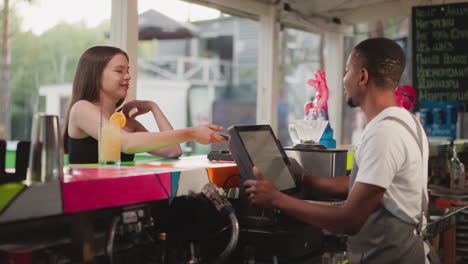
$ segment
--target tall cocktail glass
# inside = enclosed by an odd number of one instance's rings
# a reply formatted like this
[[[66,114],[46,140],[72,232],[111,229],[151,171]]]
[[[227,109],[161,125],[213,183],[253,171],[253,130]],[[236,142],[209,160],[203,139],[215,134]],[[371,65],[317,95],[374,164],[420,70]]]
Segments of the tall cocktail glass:
[[[99,145],[99,164],[104,165],[119,165],[121,157],[120,156],[121,145],[120,134],[120,127],[116,126],[112,124],[106,120],[102,120],[100,125],[99,142],[98,147]]]

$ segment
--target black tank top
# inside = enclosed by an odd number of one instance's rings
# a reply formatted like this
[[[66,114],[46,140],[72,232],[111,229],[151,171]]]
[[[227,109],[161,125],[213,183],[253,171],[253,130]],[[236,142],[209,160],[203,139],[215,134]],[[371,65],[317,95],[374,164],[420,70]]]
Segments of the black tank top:
[[[92,137],[89,136],[81,139],[77,139],[69,137],[68,142],[69,164],[93,164],[98,163],[98,141]],[[129,154],[121,153],[121,161],[125,162],[126,161],[134,161],[134,154]]]

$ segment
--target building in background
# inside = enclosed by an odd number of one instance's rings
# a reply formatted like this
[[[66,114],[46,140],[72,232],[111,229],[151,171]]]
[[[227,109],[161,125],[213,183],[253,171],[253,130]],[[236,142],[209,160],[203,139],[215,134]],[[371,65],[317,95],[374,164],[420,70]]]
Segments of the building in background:
[[[223,15],[216,19],[195,22],[191,24],[177,22],[152,9],[139,15],[140,30],[139,35],[138,81],[137,98],[154,101],[159,104],[175,128],[181,128],[209,122],[217,124],[226,128],[235,124],[256,124],[256,105],[259,28],[257,21],[239,17]],[[281,61],[282,79],[282,89],[279,108],[280,129],[278,135],[284,146],[290,144],[287,125],[290,120],[302,118],[303,105],[315,95],[313,89],[307,86],[306,82],[318,68],[319,35],[286,28],[282,34],[283,40],[284,57]],[[46,103],[46,112],[59,115],[64,118],[71,91],[71,82],[66,84],[46,85],[40,87],[40,96],[44,96]],[[225,143],[206,146],[190,142],[189,145],[195,153],[206,153],[210,148],[219,149],[227,148]],[[157,131],[151,116],[142,116],[137,118],[151,131]]]

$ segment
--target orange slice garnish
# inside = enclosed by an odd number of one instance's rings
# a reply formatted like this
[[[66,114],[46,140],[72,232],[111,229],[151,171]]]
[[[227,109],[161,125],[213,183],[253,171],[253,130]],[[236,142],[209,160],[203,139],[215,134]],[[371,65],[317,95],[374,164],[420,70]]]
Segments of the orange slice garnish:
[[[125,127],[126,122],[126,118],[124,114],[120,112],[114,112],[111,116],[109,120],[109,123],[114,126],[120,127],[121,128]]]

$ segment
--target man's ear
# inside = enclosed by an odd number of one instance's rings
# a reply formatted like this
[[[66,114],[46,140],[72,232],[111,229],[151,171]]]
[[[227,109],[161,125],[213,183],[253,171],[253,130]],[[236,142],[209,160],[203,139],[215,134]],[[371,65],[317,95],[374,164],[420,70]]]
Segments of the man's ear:
[[[360,71],[360,76],[359,85],[362,86],[367,86],[367,85],[369,81],[369,73],[367,69],[366,68],[362,68]]]

